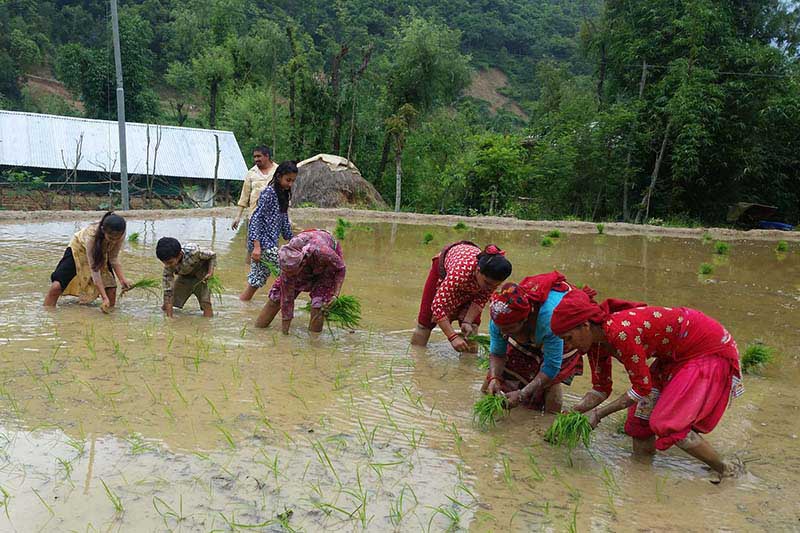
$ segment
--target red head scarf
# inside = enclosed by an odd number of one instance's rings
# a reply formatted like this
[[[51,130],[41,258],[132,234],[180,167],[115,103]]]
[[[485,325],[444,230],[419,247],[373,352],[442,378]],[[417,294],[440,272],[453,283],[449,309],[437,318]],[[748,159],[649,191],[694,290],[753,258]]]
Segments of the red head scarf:
[[[532,309],[532,304],[528,294],[522,286],[512,283],[508,283],[502,286],[500,291],[492,295],[490,306],[490,315],[495,324],[500,326],[512,324],[527,319]]]
[[[612,313],[631,308],[645,306],[645,303],[614,299],[608,299],[599,304],[595,303],[584,290],[574,290],[566,294],[553,312],[551,319],[551,329],[553,333],[560,336],[585,322],[602,323]]]
[[[499,293],[493,294],[490,309],[490,313],[493,321],[498,325],[507,325],[525,320],[532,311],[534,305],[543,303],[548,297],[551,291],[566,292],[573,288],[566,280],[565,276],[557,271],[526,277],[517,284],[509,283],[504,285]],[[592,298],[597,292],[585,286],[583,290]]]

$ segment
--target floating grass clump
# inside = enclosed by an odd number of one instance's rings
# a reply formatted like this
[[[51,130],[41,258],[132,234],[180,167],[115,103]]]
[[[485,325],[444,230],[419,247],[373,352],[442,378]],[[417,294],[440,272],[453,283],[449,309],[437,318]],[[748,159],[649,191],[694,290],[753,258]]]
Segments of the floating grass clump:
[[[583,413],[571,412],[566,414],[559,414],[552,425],[545,434],[545,440],[552,445],[564,446],[572,450],[582,443],[587,448],[589,448],[592,432],[592,428],[588,419]]]
[[[455,230],[463,231],[468,229],[468,226],[463,222],[458,222],[454,227]]]
[[[360,301],[356,297],[348,295],[343,295],[333,299],[329,305],[323,308],[323,314],[326,321],[344,329],[353,329],[360,324],[361,316],[361,306]],[[304,309],[309,312],[311,311],[311,304],[309,301]]]
[[[714,269],[713,265],[712,265],[708,263],[701,263],[700,267],[699,268],[699,274],[702,275],[709,275],[713,273]]]
[[[716,241],[714,244],[714,250],[716,254],[721,255],[725,255],[729,252],[730,246],[727,242],[721,241]]]
[[[347,230],[351,227],[351,223],[343,218],[338,218],[334,231],[336,238],[343,241],[346,237]]]
[[[545,236],[542,240],[541,242],[541,246],[546,247],[552,247],[554,243],[554,242],[551,237]]]
[[[788,242],[783,240],[782,240],[780,241],[779,241],[776,247],[776,251],[779,252],[787,252],[789,248]]]
[[[553,230],[552,230],[547,233],[547,237],[551,238],[552,239],[557,239],[561,237],[561,234],[559,230],[555,229]]]
[[[490,395],[485,395],[473,405],[473,419],[480,429],[484,431],[494,427],[498,420],[507,414],[508,405],[507,400],[504,396]]]
[[[754,373],[760,371],[774,359],[774,349],[761,342],[756,342],[748,344],[741,358],[741,368],[744,373]]]
[[[133,232],[127,237],[128,242],[132,243],[136,243],[138,242],[140,237],[140,233],[138,232]]]
[[[603,223],[597,223],[596,226],[598,234],[604,234],[604,229],[605,227]]]
[[[426,244],[430,244],[433,241],[434,237],[433,233],[429,232],[425,232],[423,235],[423,244],[428,245]]]

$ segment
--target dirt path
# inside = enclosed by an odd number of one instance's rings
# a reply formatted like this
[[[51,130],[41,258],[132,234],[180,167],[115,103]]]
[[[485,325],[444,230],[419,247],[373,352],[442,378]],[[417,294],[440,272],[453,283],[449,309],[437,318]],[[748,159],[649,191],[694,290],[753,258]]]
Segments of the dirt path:
[[[340,217],[355,222],[395,222],[407,224],[451,226],[461,222],[473,227],[488,229],[545,231],[555,229],[565,232],[586,234],[597,233],[597,224],[592,222],[572,221],[531,221],[505,217],[483,216],[475,217],[364,210],[348,209],[294,208],[291,213],[298,218],[332,220]],[[604,233],[611,235],[646,235],[691,238],[701,238],[707,231],[713,238],[728,240],[751,240],[774,241],[782,240],[800,242],[800,232],[786,232],[774,230],[756,230],[742,231],[724,228],[681,228],[621,223],[604,223]],[[103,211],[0,211],[0,223],[30,223],[43,221],[100,219]],[[152,220],[181,217],[234,217],[237,209],[232,206],[206,209],[148,210],[118,211],[126,217],[137,220]]]

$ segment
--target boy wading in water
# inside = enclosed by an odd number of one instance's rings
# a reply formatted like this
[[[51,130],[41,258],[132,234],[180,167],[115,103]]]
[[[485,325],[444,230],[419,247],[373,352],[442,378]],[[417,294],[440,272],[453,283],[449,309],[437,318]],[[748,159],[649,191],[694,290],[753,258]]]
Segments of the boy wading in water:
[[[130,285],[123,272],[119,256],[125,236],[126,222],[124,218],[108,211],[97,224],[86,227],[74,234],[55,270],[51,275],[51,285],[44,301],[44,307],[55,307],[58,300],[63,294],[80,297],[80,303],[90,303],[100,296],[103,300],[101,310],[107,313],[116,305],[116,275],[124,290]]]
[[[211,295],[207,282],[214,273],[216,262],[216,253],[210,250],[201,248],[196,244],[188,243],[183,247],[177,239],[170,237],[163,237],[157,242],[156,255],[164,265],[163,276],[163,304],[162,308],[167,317],[173,317],[173,307],[183,308],[185,303],[192,294],[196,296],[205,317],[213,317]]]

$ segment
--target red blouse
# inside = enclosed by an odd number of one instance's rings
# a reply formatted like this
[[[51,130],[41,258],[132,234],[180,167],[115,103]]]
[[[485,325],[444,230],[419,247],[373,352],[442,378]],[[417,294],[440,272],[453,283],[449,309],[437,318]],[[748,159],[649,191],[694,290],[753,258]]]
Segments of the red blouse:
[[[465,244],[460,244],[450,248],[446,255],[444,265],[446,275],[437,288],[431,307],[434,320],[438,322],[443,319],[454,317],[459,309],[467,304],[475,303],[481,307],[485,306],[491,294],[491,291],[480,289],[475,274],[477,270],[477,255],[482,251],[473,245]]]
[[[693,358],[715,353],[730,360],[738,373],[739,368],[738,353],[735,342],[722,325],[699,311],[682,307],[678,308],[647,306],[613,313],[602,326],[613,352],[609,353],[601,348],[594,349],[588,354],[592,372],[593,388],[608,395],[612,391],[611,356],[623,362],[633,387],[627,392],[632,399],[639,400],[649,395],[654,387],[661,388],[669,381],[680,365]],[[655,358],[655,362],[648,368],[647,358]]]

